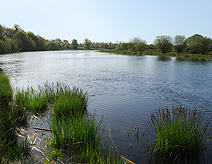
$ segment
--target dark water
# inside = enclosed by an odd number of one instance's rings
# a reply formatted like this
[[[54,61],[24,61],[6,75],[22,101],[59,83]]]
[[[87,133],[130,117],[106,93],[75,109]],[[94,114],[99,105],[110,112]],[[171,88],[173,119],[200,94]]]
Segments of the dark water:
[[[60,52],[35,52],[23,53],[0,56],[0,66],[11,79],[11,83],[14,88],[32,86],[36,87],[47,82],[55,82],[60,81],[72,86],[77,86],[87,91],[90,96],[88,110],[97,115],[97,119],[103,118],[102,127],[105,127],[104,142],[108,145],[112,144],[109,138],[109,128],[112,132],[113,140],[118,147],[121,154],[126,156],[136,163],[148,163],[149,136],[147,136],[146,127],[149,128],[150,114],[158,108],[168,107],[171,108],[173,104],[178,105],[185,105],[191,109],[195,108],[206,113],[206,118],[212,117],[212,62],[207,60],[198,60],[184,59],[172,57],[142,56],[127,56],[102,53],[91,51],[62,51]],[[208,153],[205,157],[206,163],[212,163],[212,143],[207,146]],[[135,136],[135,125],[139,132],[139,137]],[[133,145],[129,149],[129,143]]]

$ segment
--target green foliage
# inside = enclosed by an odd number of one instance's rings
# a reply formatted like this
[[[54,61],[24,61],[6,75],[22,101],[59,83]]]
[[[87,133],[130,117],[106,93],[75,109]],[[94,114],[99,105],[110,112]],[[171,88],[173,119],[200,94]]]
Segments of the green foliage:
[[[180,35],[176,35],[174,38],[174,46],[175,50],[179,53],[182,53],[185,49],[186,47],[185,36]]]
[[[172,38],[170,36],[166,35],[160,35],[162,36],[157,36],[155,40],[154,39],[154,43],[162,53],[172,52],[170,51],[172,51],[173,44],[172,46]]]
[[[87,94],[85,93],[82,92],[84,91],[77,89],[72,90],[74,91],[68,90],[68,91],[66,90],[62,93],[61,93],[57,96],[55,104],[54,103],[53,113],[56,119],[57,118],[64,119],[64,120],[79,116],[77,115],[82,115],[85,113],[87,106]],[[63,114],[66,113],[65,115]]]
[[[212,40],[210,38],[201,36],[202,35],[196,34],[190,37],[186,40],[187,48],[187,52],[195,54],[205,54],[211,51],[212,49]]]
[[[18,90],[15,95],[15,102],[19,107],[20,108],[24,109],[29,112],[31,111],[36,114],[37,113],[46,110],[47,106],[48,99],[47,95],[40,93],[35,92],[33,89],[28,87],[26,91],[22,90]]]
[[[95,163],[121,163],[118,157],[107,150],[103,150],[101,144],[101,139],[99,123],[91,115],[86,112],[87,104],[87,93],[75,88],[71,90],[66,84],[57,83],[57,85],[51,85],[47,84],[40,88],[40,92],[45,93],[54,101],[54,105],[52,110],[52,114],[53,114],[50,126],[51,127],[52,135],[50,136],[51,140],[51,148],[50,155],[56,159],[63,155],[70,156],[70,159],[63,159],[72,162]]]
[[[135,45],[135,50],[139,52],[140,54],[146,50],[147,48],[147,46],[145,42],[140,42]]]
[[[5,46],[6,46],[4,41],[2,40],[0,40],[0,55],[2,52],[2,55],[5,51]]]
[[[91,40],[90,40],[86,38],[84,40],[84,45],[86,49],[90,49],[91,47]]]
[[[1,103],[7,103],[7,104],[11,101],[12,97],[12,89],[10,85],[9,80],[6,75],[4,75],[1,71],[0,74],[0,97]]]
[[[18,114],[17,115],[17,110],[11,105],[12,103],[12,90],[10,85],[9,80],[1,71],[0,74],[0,123],[0,163],[7,163],[11,160],[17,159],[21,154],[26,154],[29,152],[29,148],[27,144],[26,143],[22,144],[18,144],[18,133],[17,129],[19,122],[20,118]]]
[[[156,153],[166,157],[167,156],[175,158],[175,157],[186,156],[188,157],[192,155],[200,154],[206,146],[210,140],[212,136],[209,136],[208,130],[209,120],[203,125],[204,114],[199,113],[195,110],[191,111],[184,107],[173,107],[172,111],[166,108],[167,109],[162,109],[155,112],[151,114],[151,125],[153,129],[154,142],[153,143],[153,151]]]
[[[71,45],[72,50],[73,49],[77,49],[78,48],[78,44],[76,39],[73,39]]]
[[[128,50],[128,44],[130,43],[119,43],[121,44],[117,45],[116,50],[121,51]]]

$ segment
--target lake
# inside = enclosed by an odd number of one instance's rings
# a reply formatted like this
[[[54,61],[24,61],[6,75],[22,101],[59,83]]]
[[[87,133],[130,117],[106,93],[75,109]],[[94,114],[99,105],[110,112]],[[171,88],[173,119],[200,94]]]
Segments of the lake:
[[[0,56],[0,66],[9,77],[13,88],[26,88],[33,85],[34,88],[47,82],[50,83],[63,82],[69,85],[78,87],[88,92],[89,100],[88,111],[96,115],[97,120],[103,119],[101,126],[105,128],[103,139],[104,143],[109,146],[113,144],[109,136],[109,128],[111,131],[113,140],[118,147],[120,153],[136,163],[147,163],[149,160],[149,145],[150,141],[146,129],[149,128],[150,114],[156,110],[165,107],[172,108],[173,105],[184,105],[191,109],[196,109],[206,113],[205,119],[212,117],[212,62],[209,60],[169,57],[151,56],[130,56],[102,53],[94,51],[56,51],[52,52],[27,52]],[[210,143],[207,148],[208,151],[205,157],[205,163],[212,163],[212,144]],[[139,127],[139,135],[135,137],[135,132]]]

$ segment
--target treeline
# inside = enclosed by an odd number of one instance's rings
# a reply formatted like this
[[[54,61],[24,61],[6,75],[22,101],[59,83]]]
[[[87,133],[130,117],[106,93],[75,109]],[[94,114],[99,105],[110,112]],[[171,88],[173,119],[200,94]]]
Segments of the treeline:
[[[32,32],[26,32],[22,29],[21,29],[20,25],[15,24],[12,28],[8,28],[0,24],[0,54],[1,54],[30,51],[45,51],[79,49],[110,49],[123,52],[136,53],[140,54],[145,53],[161,53],[159,52],[166,53],[175,53],[182,54],[180,53],[193,54],[208,54],[212,55],[212,39],[208,37],[197,34],[187,38],[182,35],[177,35],[173,38],[167,35],[157,36],[153,43],[148,45],[146,41],[140,38],[136,37],[132,38],[129,42],[125,43],[124,42],[116,43],[108,42],[110,43],[100,42],[93,42],[89,39],[85,38],[83,43],[78,43],[76,39],[73,39],[71,43],[67,40],[62,40],[58,38],[52,40],[48,40],[38,35],[36,35]]]
[[[37,51],[61,50],[78,49],[98,49],[102,48],[103,49],[115,49],[117,44],[113,44],[112,42],[108,43],[100,42],[102,43],[95,43],[90,40],[86,38],[85,38],[83,43],[78,44],[77,40],[73,39],[71,43],[67,40],[62,40],[58,38],[57,38],[53,40],[48,40],[38,35],[36,35],[32,32],[26,32],[20,27],[21,26],[16,24],[12,27],[14,28],[9,28],[2,25],[0,25],[0,54],[14,53],[16,52]]]
[[[165,35],[157,36],[153,43],[153,44],[148,45],[146,41],[140,38],[133,38],[127,43],[119,43],[116,48],[116,51],[124,51],[137,52],[140,54],[144,52],[156,52],[156,53],[160,52],[165,53],[169,53],[169,52],[181,54],[181,53],[196,54],[211,54],[212,56],[212,39],[208,37],[197,34],[193,35],[193,36],[186,38],[182,35],[177,35],[173,38],[167,35]]]

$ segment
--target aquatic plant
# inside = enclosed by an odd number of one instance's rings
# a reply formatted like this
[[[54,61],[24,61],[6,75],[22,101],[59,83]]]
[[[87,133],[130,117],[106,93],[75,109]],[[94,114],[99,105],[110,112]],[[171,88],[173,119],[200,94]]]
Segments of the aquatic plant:
[[[104,149],[101,143],[101,138],[102,134],[100,131],[100,125],[101,121],[97,123],[96,119],[87,112],[87,106],[88,98],[87,93],[82,90],[75,88],[71,89],[65,85],[57,84],[57,87],[53,87],[49,85],[47,85],[41,90],[54,96],[55,96],[55,102],[53,106],[52,113],[51,127],[52,135],[50,136],[51,140],[50,144],[51,148],[50,155],[56,159],[62,156],[67,156],[64,158],[70,162],[101,163],[121,163],[117,155],[110,150]]]
[[[82,116],[86,111],[88,98],[87,97],[87,93],[85,93],[81,90],[77,89],[72,89],[74,90],[66,90],[63,92],[57,95],[56,101],[54,104],[53,110],[53,114],[55,119],[59,119],[61,120],[75,118],[78,116]]]
[[[22,144],[18,143],[18,129],[17,129],[20,119],[19,115],[18,115],[16,110],[12,104],[13,104],[12,97],[12,89],[10,85],[9,80],[6,75],[4,75],[1,71],[0,73],[0,123],[0,163],[9,163],[9,161],[17,159],[22,154],[28,154],[29,150],[29,148],[27,144]]]
[[[34,91],[34,89],[29,87],[28,87],[26,91],[22,89],[22,90],[18,89],[15,95],[15,103],[20,107],[21,107],[25,108],[28,112],[31,111],[34,113],[40,112],[45,110],[47,107],[48,100],[46,95],[39,92]]]
[[[190,156],[194,154],[200,154],[206,146],[211,139],[211,135],[210,135],[208,126],[210,120],[204,120],[204,116],[201,112],[197,112],[197,110],[189,110],[185,107],[179,106],[181,107],[173,107],[171,111],[169,108],[157,110],[156,112],[151,114],[151,126],[153,130],[153,134],[154,138],[152,148],[153,152],[160,155],[164,157],[173,157],[175,158],[183,156]]]

